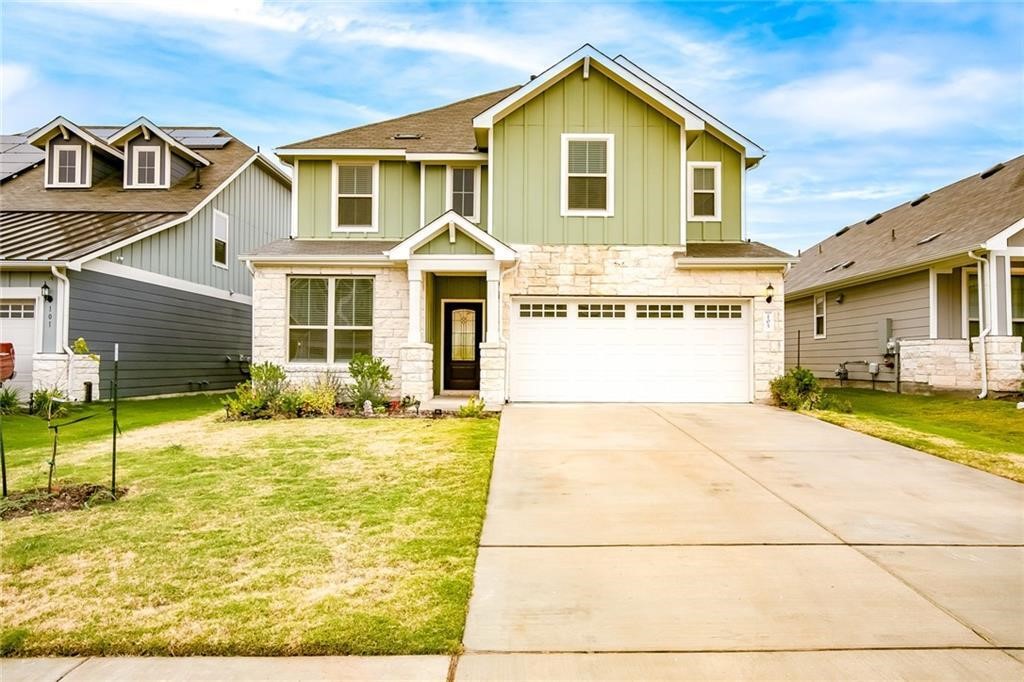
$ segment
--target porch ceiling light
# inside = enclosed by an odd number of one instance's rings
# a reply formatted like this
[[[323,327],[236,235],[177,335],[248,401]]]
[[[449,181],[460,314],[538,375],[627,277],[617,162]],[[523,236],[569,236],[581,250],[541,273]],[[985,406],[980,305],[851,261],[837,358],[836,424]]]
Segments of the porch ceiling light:
[[[773,299],[774,293],[774,287],[770,282],[767,286],[765,291],[766,303],[771,303]]]

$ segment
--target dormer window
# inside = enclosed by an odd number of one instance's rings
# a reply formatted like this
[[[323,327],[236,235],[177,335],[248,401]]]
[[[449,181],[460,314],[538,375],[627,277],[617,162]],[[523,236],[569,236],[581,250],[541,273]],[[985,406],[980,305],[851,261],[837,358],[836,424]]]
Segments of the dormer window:
[[[160,181],[160,163],[161,147],[157,145],[148,145],[138,144],[132,147],[131,159],[132,163],[130,186],[138,188],[155,188],[163,186]]]
[[[47,176],[49,181],[47,186],[57,188],[77,188],[90,186],[85,151],[88,148],[78,144],[62,144],[54,141],[51,146],[50,162],[52,166]]]

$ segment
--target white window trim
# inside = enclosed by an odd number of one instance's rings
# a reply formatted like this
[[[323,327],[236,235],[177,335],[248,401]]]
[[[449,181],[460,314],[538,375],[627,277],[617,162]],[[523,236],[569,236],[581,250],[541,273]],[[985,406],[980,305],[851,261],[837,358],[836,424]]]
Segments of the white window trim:
[[[480,221],[480,207],[481,169],[480,165],[447,165],[446,170],[445,211],[453,209],[453,173],[454,169],[472,169],[474,172],[474,214],[462,217],[478,225]]]
[[[721,181],[721,162],[693,161],[687,163],[687,185],[689,189],[687,197],[687,213],[689,221],[706,222],[716,222],[721,221],[722,188]],[[714,216],[698,216],[694,214],[694,170],[707,168],[714,169],[715,187],[715,197]]]
[[[165,189],[169,187],[170,170],[169,163],[169,154],[161,145],[149,144],[136,144],[131,149],[131,178],[126,174],[124,187],[128,189]],[[142,184],[138,182],[138,172],[139,168],[138,157],[141,151],[152,151],[156,153],[156,178],[157,182]],[[159,173],[160,165],[163,165],[165,183],[159,183]]]
[[[582,216],[587,217],[610,217],[614,216],[615,171],[614,134],[608,133],[561,133],[560,200],[560,214],[564,217]],[[570,141],[592,141],[601,139],[607,143],[606,202],[606,209],[568,209],[568,147]]]
[[[823,339],[827,337],[827,295],[823,293],[814,296],[812,304],[812,331],[814,339]],[[817,303],[820,299],[822,303],[822,312],[821,317],[823,321],[823,325],[824,333],[820,334],[817,333],[817,326],[816,322],[818,318],[817,309]]]
[[[332,164],[332,173],[331,177],[332,187],[331,231],[341,233],[375,233],[379,231],[379,198],[380,194],[379,177],[379,161],[366,162],[358,161],[341,161]],[[352,166],[371,166],[373,191],[371,195],[372,207],[371,226],[343,226],[338,224],[338,204],[341,196],[338,184],[338,170],[341,165]],[[354,196],[366,196],[364,195],[350,195]]]
[[[334,353],[335,330],[371,331],[371,355],[373,355],[376,338],[374,325],[340,327],[334,323],[336,310],[335,291],[336,282],[341,279],[369,279],[372,283],[372,301],[375,318],[377,306],[377,282],[375,277],[366,275],[349,275],[327,276],[312,274],[290,274],[286,279],[287,292],[284,319],[286,335],[285,339],[284,360],[287,365],[320,366],[328,365],[345,368],[349,365],[349,360],[335,362]],[[290,350],[290,330],[301,329],[322,330],[324,326],[312,325],[292,325],[289,318],[291,289],[290,282],[294,279],[319,279],[327,281],[327,334],[326,338],[327,350],[326,361],[312,360],[292,360],[288,357]]]
[[[79,145],[55,143],[51,145],[50,156],[54,162],[52,181],[47,181],[45,186],[55,188],[81,188],[90,186],[91,172],[91,148],[86,144],[87,150],[83,160],[83,147]],[[75,151],[76,181],[69,183],[63,183],[59,181],[59,157],[60,151],[69,151]],[[46,172],[46,177],[50,178],[50,173]]]
[[[214,266],[226,270],[230,269],[228,264],[229,260],[230,236],[230,215],[217,209],[213,209],[212,231],[211,238],[211,261]],[[223,218],[225,226],[224,240],[225,246],[225,262],[221,263],[216,260],[216,226],[218,218]]]
[[[1013,336],[1013,325],[1016,323],[1024,323],[1024,317],[1013,317],[1013,310],[1012,278],[1017,277],[1024,276],[1024,267],[1019,266],[1014,266],[1008,257],[1008,277],[1006,289],[1007,293],[1007,317],[1009,320],[1009,329],[1007,330],[1010,336]]]

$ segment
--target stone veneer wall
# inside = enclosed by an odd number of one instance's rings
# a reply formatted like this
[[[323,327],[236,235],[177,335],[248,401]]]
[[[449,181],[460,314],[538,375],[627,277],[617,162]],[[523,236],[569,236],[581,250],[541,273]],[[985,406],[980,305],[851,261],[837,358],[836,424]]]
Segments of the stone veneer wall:
[[[374,276],[373,354],[383,358],[391,368],[395,380],[393,388],[396,396],[401,389],[401,348],[408,340],[408,278],[404,268],[350,267],[261,266],[255,269],[253,285],[253,363],[270,362],[283,365],[290,379],[300,383],[313,380],[317,375],[329,370],[347,376],[344,365],[329,365],[325,363],[288,363],[287,358],[288,307],[288,276]]]
[[[482,342],[480,346],[480,384],[479,395],[486,405],[487,409],[500,410],[504,403],[506,395],[506,380],[507,354],[505,345],[500,342]]]
[[[967,339],[917,339],[900,341],[900,373],[902,382],[911,382],[939,390],[979,390],[981,385],[981,355],[978,349],[978,337],[973,338],[974,351]],[[989,390],[999,392],[1019,391],[1023,381],[1021,337],[989,336],[986,340],[988,380]]]
[[[41,353],[33,355],[32,380],[32,391],[56,388],[63,392],[71,401],[82,401],[86,398],[85,383],[90,381],[93,385],[92,400],[100,399],[101,390],[99,374],[100,360],[87,355],[70,355],[70,373],[68,365],[69,356],[64,354]]]
[[[512,295],[621,296],[739,297],[752,299],[753,328],[754,400],[762,401],[768,398],[768,382],[784,372],[784,328],[783,311],[784,287],[781,269],[761,269],[680,270],[675,267],[674,254],[680,251],[680,247],[651,246],[513,245],[520,255],[520,262],[503,273],[501,287],[504,333],[509,336]],[[766,303],[764,293],[769,282],[774,286],[775,295],[772,303]],[[769,328],[766,324],[766,313],[771,313],[772,323]]]

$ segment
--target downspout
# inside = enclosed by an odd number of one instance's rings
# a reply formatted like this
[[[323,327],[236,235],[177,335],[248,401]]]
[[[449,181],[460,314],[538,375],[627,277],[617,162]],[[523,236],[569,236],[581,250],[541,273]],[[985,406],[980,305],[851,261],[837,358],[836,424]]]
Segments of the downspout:
[[[70,300],[70,282],[66,275],[58,270],[57,266],[51,266],[51,272],[62,284],[61,315],[61,327],[59,331],[59,342],[65,354],[68,356],[66,373],[68,398],[70,398],[72,391],[72,380],[73,376],[72,371],[74,352],[69,346],[68,342],[69,338],[69,326],[70,322],[69,318]]]
[[[981,329],[979,335],[981,370],[981,390],[977,397],[982,400],[988,396],[987,359],[986,339],[991,330],[990,321],[984,307],[984,279],[986,259],[977,256],[972,249],[966,254],[978,263],[978,298],[979,320],[984,320],[986,324]]]

